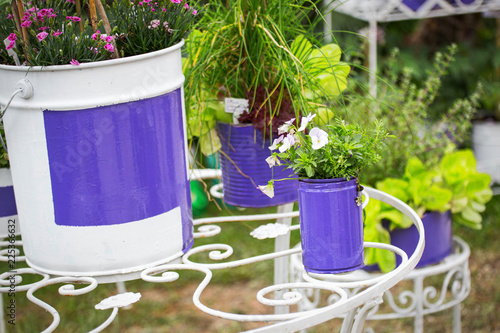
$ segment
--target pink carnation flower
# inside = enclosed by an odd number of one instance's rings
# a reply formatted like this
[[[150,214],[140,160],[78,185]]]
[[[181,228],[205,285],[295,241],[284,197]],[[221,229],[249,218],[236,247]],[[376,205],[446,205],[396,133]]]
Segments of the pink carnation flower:
[[[8,50],[12,49],[15,45],[15,41],[10,41],[9,45],[7,47],[6,45],[6,50]]]
[[[92,39],[97,41],[99,39],[98,35],[100,35],[100,31],[98,30],[97,29],[96,33],[92,34],[91,37]]]
[[[197,10],[193,10],[192,14],[195,15],[197,15],[198,11],[197,13]]]
[[[39,33],[35,36],[37,37],[39,41],[43,41],[49,34],[46,32],[44,31]]]
[[[12,33],[6,38],[10,41],[16,41],[17,39],[17,35],[14,33]]]
[[[30,27],[32,23],[32,21],[30,20],[26,20],[21,23],[21,27]]]
[[[55,38],[56,37],[62,34],[63,33],[59,31],[59,28],[55,33],[53,30],[52,34]]]
[[[70,64],[76,66],[80,65],[80,64],[77,60],[73,59],[71,59]]]
[[[106,50],[109,52],[114,52],[114,48],[113,45],[108,43],[108,44],[105,45],[104,48]]]
[[[80,17],[74,16],[66,16],[66,19],[69,20],[73,21],[74,22],[79,22],[81,21]]]
[[[177,4],[181,3],[182,0],[171,0],[172,3],[176,3]]]
[[[149,29],[154,29],[158,28],[160,24],[160,20],[156,19],[154,20],[152,20],[148,26]]]

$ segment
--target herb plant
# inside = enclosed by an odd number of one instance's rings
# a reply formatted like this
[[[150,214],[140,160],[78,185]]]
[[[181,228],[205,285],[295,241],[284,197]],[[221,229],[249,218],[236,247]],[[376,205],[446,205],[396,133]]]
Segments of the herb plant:
[[[356,124],[348,124],[344,121],[337,118],[330,124],[323,126],[323,129],[314,126],[311,122],[316,115],[311,114],[301,118],[300,128],[296,124],[295,119],[290,120],[280,127],[279,131],[280,135],[269,148],[272,152],[271,156],[266,160],[270,167],[283,164],[288,166],[300,178],[326,179],[359,177],[360,173],[368,166],[379,161],[382,156],[378,153],[386,148],[386,140],[392,137],[385,130],[380,122],[376,122],[375,128],[367,130]],[[272,188],[275,180],[270,180],[267,186],[261,186],[260,189],[267,195]]]
[[[434,60],[434,67],[421,87],[417,86],[413,81],[413,71],[409,68],[405,68],[400,72],[390,70],[395,64],[399,52],[395,49],[392,56],[387,63],[387,70],[378,84],[378,92],[376,100],[359,95],[347,96],[350,100],[348,108],[348,116],[351,121],[355,121],[363,125],[368,125],[375,119],[382,121],[390,133],[397,134],[398,139],[391,142],[391,149],[384,152],[380,163],[369,167],[362,180],[366,184],[374,184],[388,176],[396,178],[402,176],[409,159],[414,156],[418,157],[427,168],[434,168],[445,154],[455,150],[458,145],[467,140],[470,131],[471,121],[477,107],[481,89],[480,86],[471,96],[455,100],[450,108],[442,111],[439,119],[432,119],[428,111],[439,93],[443,78],[452,64],[454,55],[457,51],[456,46],[451,45],[447,53],[436,53]]]

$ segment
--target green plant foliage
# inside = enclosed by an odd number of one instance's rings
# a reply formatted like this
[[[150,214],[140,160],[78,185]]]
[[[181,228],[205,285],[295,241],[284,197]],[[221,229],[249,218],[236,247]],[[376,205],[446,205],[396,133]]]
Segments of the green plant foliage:
[[[486,204],[492,197],[492,191],[490,187],[491,177],[487,174],[479,173],[476,168],[476,162],[472,150],[459,150],[445,155],[438,166],[429,170],[418,158],[414,157],[409,160],[402,178],[387,178],[375,184],[377,188],[403,201],[411,207],[422,217],[426,211],[438,211],[443,212],[449,210],[453,213],[453,221],[474,229],[481,229],[482,218],[481,213],[485,212]],[[367,219],[365,231],[365,241],[377,241],[385,238],[387,230],[382,227],[382,220],[387,220],[391,222],[390,229],[411,227],[412,221],[390,205],[378,202],[371,202],[365,209],[371,220]],[[380,251],[375,249],[369,249],[367,256],[368,263],[372,264],[376,262],[380,264],[385,255],[374,253]],[[391,260],[382,263],[383,269],[394,267]]]
[[[299,129],[291,123],[283,125],[287,127],[280,131],[284,134],[274,141],[273,146],[269,148],[273,151],[269,161],[270,165],[279,164],[287,165],[301,178],[324,179],[359,177],[360,173],[368,166],[380,160],[379,152],[386,147],[386,140],[390,137],[385,131],[381,123],[376,123],[375,128],[367,130],[356,124],[349,124],[338,118],[331,124],[324,126],[324,130],[317,127],[312,127],[306,135],[306,125],[310,127],[312,116],[303,117]]]
[[[388,132],[399,138],[391,143],[391,149],[384,151],[380,162],[370,167],[364,175],[363,182],[369,184],[374,184],[389,175],[395,178],[403,176],[409,160],[414,156],[420,160],[426,169],[432,169],[438,165],[442,157],[447,153],[455,150],[457,145],[467,140],[469,134],[472,118],[476,110],[480,94],[480,87],[470,97],[454,100],[450,108],[440,112],[440,119],[432,120],[428,112],[439,93],[442,84],[442,80],[450,68],[454,55],[457,51],[456,46],[451,46],[447,53],[436,53],[434,60],[433,67],[422,86],[417,86],[413,81],[413,69],[405,68],[398,72],[393,70],[398,58],[399,50],[394,50],[392,57],[386,62],[387,69],[378,84],[378,94],[376,100],[362,95],[346,95],[350,100],[347,117],[352,121],[368,126],[375,118],[383,122]]]
[[[330,101],[338,96],[346,87],[350,66],[340,61],[341,51],[337,44],[322,46],[314,31],[316,24],[321,20],[315,2],[310,0],[266,0],[238,0],[230,2],[217,0],[210,1],[204,9],[204,14],[197,30],[192,32],[186,42],[186,51],[187,57],[184,62],[186,107],[188,120],[188,137],[199,138],[201,147],[209,147],[203,134],[210,132],[214,125],[212,121],[213,112],[209,107],[210,103],[223,102],[225,97],[249,99],[250,103],[248,116],[244,119],[246,123],[251,123],[269,137],[286,119],[281,112],[297,116],[314,112],[321,107],[328,108]],[[215,112],[215,119],[219,121],[231,121],[231,118],[221,112]],[[209,154],[216,150],[216,145],[202,153]],[[312,16],[318,17],[311,21]]]
[[[143,1],[139,0],[119,0],[113,2],[112,6],[108,9],[111,18],[110,22],[113,29],[113,34],[118,36],[116,43],[122,57],[142,54],[166,48],[177,44],[196,23],[202,13],[202,9],[196,6],[197,1],[181,1],[175,2],[168,0]]]

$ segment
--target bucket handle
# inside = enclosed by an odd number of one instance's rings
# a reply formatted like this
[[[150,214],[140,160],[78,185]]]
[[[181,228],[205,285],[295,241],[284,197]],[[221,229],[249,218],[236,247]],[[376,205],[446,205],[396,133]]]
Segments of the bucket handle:
[[[16,83],[15,88],[16,89],[12,95],[11,96],[8,102],[3,110],[1,110],[0,117],[0,122],[3,122],[3,118],[12,101],[15,97],[16,95],[20,94],[20,98],[28,99],[32,97],[33,95],[33,87],[30,81],[26,79],[22,79]],[[7,148],[3,138],[4,137],[0,136],[1,143],[5,151],[7,152]]]
[[[363,210],[368,205],[369,201],[369,196],[368,192],[363,189],[361,192],[361,193],[364,197],[364,199],[361,206]]]

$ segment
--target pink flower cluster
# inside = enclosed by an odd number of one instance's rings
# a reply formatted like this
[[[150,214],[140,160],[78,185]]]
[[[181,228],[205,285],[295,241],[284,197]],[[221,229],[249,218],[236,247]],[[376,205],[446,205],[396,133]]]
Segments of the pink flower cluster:
[[[164,21],[163,24],[161,24],[161,21],[157,19],[153,20],[152,20],[148,26],[148,29],[155,29],[159,27],[160,25],[163,25],[164,29],[168,31],[168,33],[172,33],[172,29],[169,28],[169,25],[167,21]]]
[[[138,3],[141,6],[149,6],[151,7],[151,11],[156,11],[156,6],[157,8],[158,4],[159,3],[155,2],[153,4],[152,0],[143,0]],[[186,10],[191,10],[193,15],[197,15],[198,11],[192,7],[191,7],[186,3],[184,3],[184,6]],[[181,4],[184,0],[170,0],[172,3],[177,4]],[[165,12],[166,10],[166,8],[162,8],[162,11]],[[148,26],[149,29],[153,29],[152,28]]]
[[[31,27],[36,25],[38,32],[35,36],[39,42],[43,42],[50,36],[56,38],[64,33],[57,28],[57,32],[47,25],[43,25],[43,23],[47,24],[51,18],[58,17],[53,8],[49,8],[39,9],[35,7],[31,7],[26,10],[21,23],[21,27]],[[90,36],[96,41],[98,41],[99,47],[102,46],[107,52],[114,52],[114,47],[112,43],[114,39],[113,37],[102,34],[98,31]],[[16,41],[18,38],[16,33],[11,33],[8,37],[9,43],[6,47],[6,50],[16,47]],[[77,16],[66,16],[66,20],[70,22],[68,24],[80,22],[81,18]],[[70,64],[75,65],[80,65],[77,59],[71,59]],[[89,49],[97,54],[99,50],[96,46]],[[65,0],[69,3],[74,3],[74,0]],[[12,15],[8,15],[7,19],[13,19]],[[76,37],[74,42],[78,42],[78,38]],[[101,44],[101,40],[104,45],[103,47]],[[149,2],[150,0],[144,0]],[[35,21],[37,24],[34,25]]]
[[[100,34],[102,33],[98,30],[97,29],[96,33],[92,34],[91,38],[96,41],[100,41],[99,40],[106,42],[106,43],[103,48],[109,52],[114,52],[114,46],[110,43],[112,43],[114,39],[112,36],[108,36],[105,34]],[[96,48],[95,50],[96,54],[98,50]]]
[[[43,9],[37,9],[36,7],[32,7],[28,9],[27,9],[22,19],[21,26],[22,27],[30,27],[33,22],[34,21],[43,22],[45,18],[46,19],[58,17],[53,8]]]
[[[17,40],[17,35],[15,33],[11,33],[7,38],[9,41],[9,45],[6,46],[6,50],[12,49],[15,45],[15,41]]]

